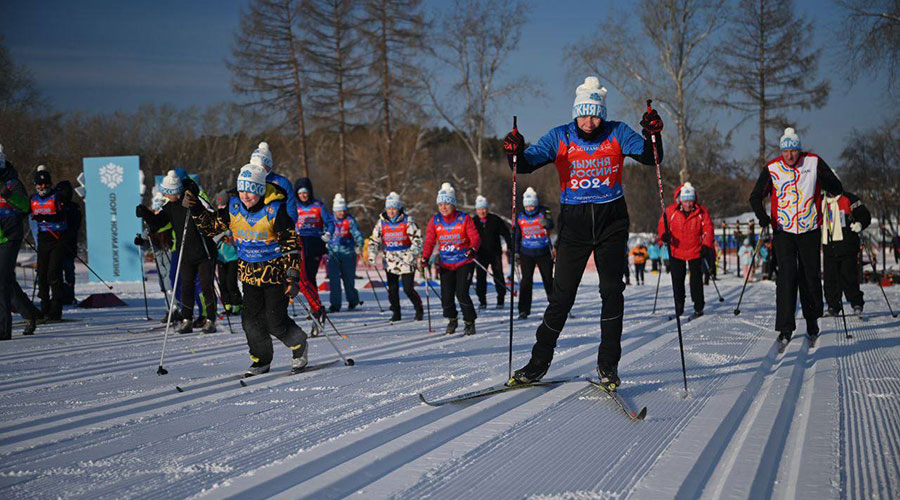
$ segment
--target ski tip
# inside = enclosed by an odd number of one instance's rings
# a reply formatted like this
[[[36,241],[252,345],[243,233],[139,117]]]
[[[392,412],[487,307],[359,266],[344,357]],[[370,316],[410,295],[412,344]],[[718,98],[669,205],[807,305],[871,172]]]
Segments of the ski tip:
[[[431,403],[429,403],[422,393],[418,393],[418,397],[421,402],[422,403],[431,406]]]
[[[248,387],[248,385],[244,380],[240,380],[239,382],[242,387]]]
[[[347,358],[345,362],[345,365],[349,366],[353,366],[355,365],[355,361],[351,358]]]
[[[180,392],[184,392],[184,388],[183,390],[180,386],[175,386],[176,391],[182,393]]]
[[[643,407],[637,415],[633,417],[636,420],[638,420],[642,421],[645,419],[647,412],[647,408]]]

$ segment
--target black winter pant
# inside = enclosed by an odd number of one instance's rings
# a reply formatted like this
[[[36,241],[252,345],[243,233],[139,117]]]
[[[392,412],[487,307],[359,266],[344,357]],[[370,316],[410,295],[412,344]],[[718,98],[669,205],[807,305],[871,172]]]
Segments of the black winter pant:
[[[219,288],[222,295],[222,301],[231,306],[242,304],[242,298],[238,282],[238,260],[228,262],[217,262]]]
[[[49,232],[43,231],[38,233],[38,258],[37,262],[39,297],[41,301],[41,310],[48,319],[59,319],[62,314],[62,265],[66,251],[64,243]]]
[[[778,231],[774,235],[775,254],[779,265],[776,281],[776,303],[777,307],[775,329],[780,332],[787,331],[793,332],[796,328],[795,317],[798,288],[803,315],[808,324],[815,324],[823,311],[823,296],[820,272],[821,260],[820,256],[821,238],[820,229],[801,234],[796,234]]]
[[[825,301],[830,309],[841,310],[842,292],[853,307],[863,307],[864,303],[863,294],[859,287],[858,260],[856,255],[848,255],[836,256],[830,255],[826,252],[824,256],[823,276]]]
[[[439,275],[441,287],[441,299],[444,317],[454,319],[458,316],[455,302],[458,301],[463,314],[464,321],[473,322],[477,317],[474,305],[469,295],[469,291],[475,266],[473,262],[452,270],[439,267]]]
[[[506,287],[504,280],[502,261],[502,255],[498,253],[495,255],[478,255],[478,260],[482,265],[491,270],[497,296],[497,304],[502,305],[505,299]],[[476,293],[480,304],[487,305],[486,291],[487,293],[487,272],[480,267],[476,267]]]
[[[703,265],[702,257],[688,261],[675,258],[671,258],[671,274],[673,290],[676,306],[676,314],[680,316],[684,312],[685,296],[686,295],[684,282],[687,269],[690,269],[690,288],[692,301],[694,310],[698,312],[702,312],[705,305],[703,285]]]
[[[244,283],[243,288],[244,292],[243,296],[244,306],[241,319],[249,349],[251,360],[260,364],[270,364],[273,358],[273,344],[270,336],[274,336],[291,349],[293,354],[305,352],[307,342],[306,334],[289,316],[287,310],[289,302],[283,285],[273,285],[257,286]]]
[[[388,287],[388,295],[390,306],[390,310],[395,313],[399,314],[401,309],[400,307],[399,290],[401,281],[403,288],[405,294],[412,303],[417,312],[422,310],[422,301],[419,295],[415,289],[414,272],[398,275],[390,272],[386,272],[386,276]]]
[[[635,271],[635,279],[637,284],[643,284],[645,277],[645,263],[634,263]]]
[[[16,278],[15,271],[16,260],[22,240],[13,240],[0,244],[0,340],[7,340],[11,338],[12,328],[11,308],[14,307],[18,313],[27,319],[35,319],[37,310],[21,288]]]
[[[552,256],[548,254],[536,257],[532,257],[521,253],[519,257],[522,275],[521,280],[518,307],[519,312],[527,315],[531,313],[532,299],[533,279],[534,269],[537,266],[544,284],[544,287],[549,297],[553,289],[553,265]]]
[[[317,275],[323,255],[316,256],[304,256],[304,269],[306,276],[313,286],[318,290]]]
[[[629,221],[625,199],[621,198],[612,202],[601,204],[563,205],[560,217],[559,242],[553,288],[543,320],[536,333],[537,340],[532,350],[532,357],[542,362],[550,362],[559,336],[565,325],[569,312],[573,306],[588,258],[593,254],[599,278],[599,290],[602,301],[600,328],[601,332],[601,343],[598,350],[598,363],[617,365],[621,355],[621,340],[624,306],[624,283],[625,261],[623,257],[628,239]]]
[[[180,273],[181,310],[182,318],[189,320],[193,319],[193,310],[195,302],[195,284],[199,278],[201,309],[201,316],[208,319],[216,319],[216,296],[213,289],[213,283],[215,268],[215,259],[211,258],[193,262],[182,261]]]

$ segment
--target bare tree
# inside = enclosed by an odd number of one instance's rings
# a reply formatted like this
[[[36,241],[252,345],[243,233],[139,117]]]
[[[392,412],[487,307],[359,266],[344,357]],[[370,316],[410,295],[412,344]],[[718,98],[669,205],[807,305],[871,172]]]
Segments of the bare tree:
[[[892,232],[898,231],[893,222],[900,219],[900,145],[900,136],[897,132],[900,121],[894,120],[884,124],[876,129],[862,132],[855,131],[841,154],[841,158],[844,162],[841,171],[845,185],[852,186],[852,191],[860,197],[882,220],[882,224],[888,224]]]
[[[775,0],[741,0],[730,22],[729,34],[719,48],[712,81],[722,92],[713,103],[745,114],[748,118],[756,114],[758,131],[757,165],[763,165],[766,159],[767,147],[766,132],[771,129],[780,129],[790,122],[781,112],[791,109],[807,109],[824,106],[830,91],[829,80],[817,78],[817,69],[820,52],[812,47],[812,24],[795,18],[792,2]]]
[[[306,92],[303,51],[301,50],[300,11],[298,0],[252,0],[247,12],[242,13],[239,29],[235,36],[231,59],[226,62],[234,77],[233,88],[237,93],[257,96],[251,103],[282,114],[296,125],[296,133],[299,144],[300,163],[305,177],[309,175],[304,99]]]
[[[660,107],[672,118],[678,141],[677,145],[680,182],[688,180],[688,146],[693,129],[692,122],[698,118],[698,105],[697,88],[710,63],[713,53],[709,38],[720,25],[724,0],[664,0],[655,2],[643,0],[637,9],[643,37],[651,43],[652,53],[633,41],[639,38],[624,19],[610,19],[598,30],[603,36],[592,35],[582,40],[579,44],[568,48],[573,64],[571,71],[581,74],[585,66],[618,89],[629,99],[635,109],[641,109],[648,97],[655,98]]]
[[[418,70],[414,63],[423,46],[425,22],[421,10],[421,0],[365,0],[362,32],[371,47],[371,71],[378,79],[383,144],[381,148],[381,162],[387,178],[387,191],[393,191],[395,187],[394,171],[399,162],[395,163],[392,110],[399,105],[408,110],[414,107],[411,97],[418,82],[417,76]]]
[[[484,139],[488,124],[487,116],[493,106],[500,99],[532,87],[526,79],[499,79],[500,73],[507,58],[518,46],[522,28],[527,19],[524,4],[514,0],[456,0],[451,10],[444,15],[433,34],[432,53],[441,66],[440,78],[433,76],[426,78],[424,83],[434,108],[440,117],[450,125],[470,153],[476,169],[476,193],[483,193]],[[443,87],[446,82],[450,82],[450,89]]]
[[[367,86],[360,31],[360,6],[358,0],[304,0],[303,5],[306,16],[304,23],[307,34],[304,44],[309,66],[309,84],[315,90],[311,95],[311,101],[314,107],[316,116],[328,129],[336,129],[338,137],[338,163],[343,194],[348,199],[352,199],[348,179],[348,143],[347,139],[348,119],[359,111],[357,105],[364,95],[364,90]]]
[[[895,92],[900,81],[900,0],[835,0],[841,8],[843,20],[837,38],[844,45],[840,60],[840,67],[852,82],[860,75],[864,75],[868,78],[884,71],[888,79],[888,90]]]

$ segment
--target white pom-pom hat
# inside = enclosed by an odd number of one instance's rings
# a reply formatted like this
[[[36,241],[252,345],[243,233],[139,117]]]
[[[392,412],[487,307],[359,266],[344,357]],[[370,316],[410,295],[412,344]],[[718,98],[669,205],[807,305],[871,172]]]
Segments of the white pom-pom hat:
[[[576,88],[575,97],[572,114],[573,119],[583,116],[596,116],[606,121],[607,111],[605,103],[605,98],[607,94],[607,89],[601,86],[598,78],[594,76],[587,76],[583,83]]]

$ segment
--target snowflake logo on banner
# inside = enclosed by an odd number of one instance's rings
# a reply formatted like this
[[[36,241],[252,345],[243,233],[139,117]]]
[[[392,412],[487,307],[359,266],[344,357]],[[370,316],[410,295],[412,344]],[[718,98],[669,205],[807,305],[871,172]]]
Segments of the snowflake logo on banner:
[[[123,175],[124,171],[122,167],[113,163],[110,163],[100,168],[100,174],[101,182],[111,189],[113,189],[123,182]]]

